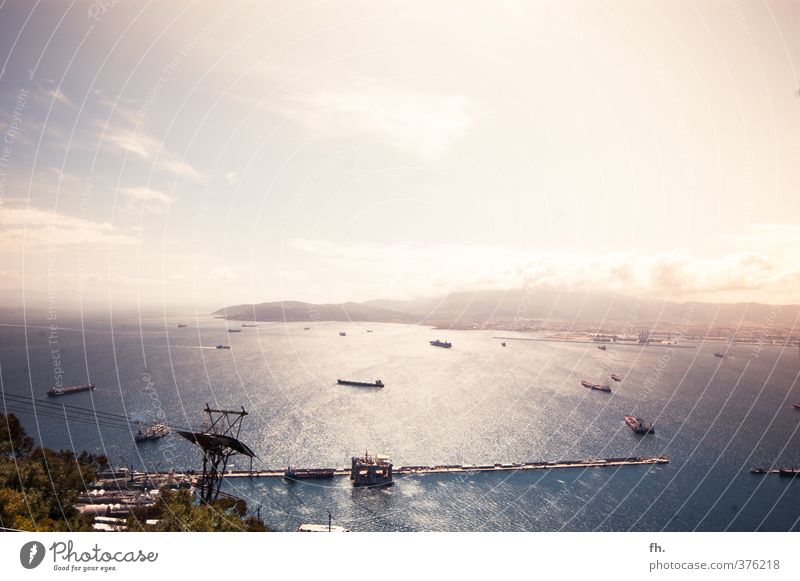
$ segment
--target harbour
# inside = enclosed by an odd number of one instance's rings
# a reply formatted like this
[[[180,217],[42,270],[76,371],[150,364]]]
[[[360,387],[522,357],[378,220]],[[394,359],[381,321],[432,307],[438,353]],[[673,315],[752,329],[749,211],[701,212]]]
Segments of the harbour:
[[[247,457],[230,463],[221,490],[243,499],[255,509],[260,505],[271,529],[293,531],[306,522],[323,522],[329,509],[338,523],[353,531],[400,530],[663,530],[749,530],[775,505],[763,528],[789,531],[800,514],[786,490],[798,481],[792,478],[749,476],[750,466],[798,466],[798,413],[790,404],[800,401],[800,394],[792,388],[797,352],[769,346],[750,361],[750,345],[730,346],[730,361],[712,357],[718,347],[700,345],[665,356],[667,350],[597,350],[594,344],[527,342],[500,348],[491,331],[447,331],[452,350],[430,347],[431,329],[421,326],[370,323],[362,326],[327,323],[261,323],[256,332],[228,335],[229,321],[196,318],[198,332],[187,336],[175,321],[115,321],[113,329],[97,321],[60,330],[61,345],[75,357],[87,357],[90,375],[65,377],[67,386],[95,382],[97,389],[55,399],[44,397],[49,381],[46,369],[31,367],[38,399],[107,413],[132,412],[136,421],[123,430],[58,411],[39,424],[42,445],[57,447],[69,441],[74,449],[105,454],[115,466],[123,464],[140,474],[188,476],[196,487],[203,459],[198,448],[172,431],[162,439],[136,443],[137,423],[203,426],[204,403],[218,401],[235,408],[242,403],[250,413],[240,438],[257,453],[252,472]],[[349,457],[366,447],[392,454],[393,486],[352,486]],[[6,392],[26,394],[25,358],[48,358],[47,342],[31,332],[29,350],[8,348],[1,354]],[[331,477],[286,479],[287,468],[333,468]],[[656,424],[656,434],[638,435],[622,419],[629,414]],[[612,394],[582,388],[580,381],[612,382],[611,371],[624,380],[612,383]],[[367,383],[381,377],[384,389],[337,386],[337,376]],[[604,459],[666,457],[662,464],[615,464]],[[32,415],[21,415],[27,429],[39,436]],[[140,339],[147,355],[147,369],[141,367]],[[501,509],[518,501],[525,500],[512,514]],[[703,500],[721,496],[723,501],[713,506]],[[228,344],[232,350],[214,350],[216,344]],[[163,338],[168,325],[170,354]],[[726,405],[720,406],[719,393],[726,393]],[[658,496],[669,485],[670,497]]]

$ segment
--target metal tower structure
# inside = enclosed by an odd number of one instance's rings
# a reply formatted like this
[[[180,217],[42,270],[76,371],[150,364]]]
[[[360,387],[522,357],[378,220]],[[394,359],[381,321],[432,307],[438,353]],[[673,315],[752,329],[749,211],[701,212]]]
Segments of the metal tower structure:
[[[241,411],[211,409],[207,403],[204,412],[208,415],[208,427],[202,432],[189,432],[181,431],[177,433],[200,447],[203,452],[203,471],[200,483],[200,495],[202,502],[211,503],[218,497],[223,478],[230,458],[236,455],[241,455],[252,458],[256,455],[250,448],[238,439],[241,430],[244,417],[248,414],[242,406]]]

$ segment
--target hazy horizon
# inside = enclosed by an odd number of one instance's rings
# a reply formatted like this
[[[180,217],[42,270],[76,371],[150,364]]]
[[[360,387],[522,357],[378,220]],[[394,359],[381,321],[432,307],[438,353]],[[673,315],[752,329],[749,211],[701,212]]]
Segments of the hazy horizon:
[[[437,296],[476,289],[541,288],[606,291],[670,301],[800,303],[800,164],[800,101],[797,68],[800,40],[789,23],[800,23],[800,5],[785,0],[761,4],[672,2],[657,6],[622,0],[599,5],[571,2],[505,2],[488,6],[422,2],[268,3],[236,2],[229,6],[210,2],[31,3],[13,0],[0,6],[0,45],[6,56],[0,74],[0,242],[0,291],[21,288],[71,304],[132,308],[180,305],[190,311],[284,299],[323,303]]]

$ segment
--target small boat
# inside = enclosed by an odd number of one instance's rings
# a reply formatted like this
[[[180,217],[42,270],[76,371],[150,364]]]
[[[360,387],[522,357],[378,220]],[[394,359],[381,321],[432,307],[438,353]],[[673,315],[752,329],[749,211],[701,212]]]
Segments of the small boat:
[[[581,382],[582,386],[589,389],[601,391],[610,393],[611,389],[609,385],[598,384],[583,380]]]
[[[714,356],[720,358],[724,358],[725,356],[725,354],[721,352],[716,352],[715,351]]]
[[[604,345],[600,345],[596,347],[600,350],[604,350],[603,351],[607,350],[607,347]]]
[[[310,330],[310,328],[311,327],[308,326],[304,327],[304,330]]]
[[[230,346],[220,344],[216,346],[216,349],[230,349]]]
[[[625,422],[635,433],[640,434],[653,434],[655,431],[652,423],[648,423],[641,419],[627,414],[624,418]]]
[[[297,532],[316,532],[314,533],[323,532],[350,532],[350,530],[338,525],[312,524],[302,524],[298,527]]]
[[[254,323],[244,323],[240,326],[248,328],[251,327],[258,327],[258,324]]]
[[[177,328],[183,328],[187,327],[187,325],[182,323],[179,323],[177,326]]]
[[[429,341],[430,345],[438,347],[446,348],[450,348],[452,347],[452,343],[445,341],[441,341],[437,339],[438,340]]]
[[[346,385],[364,387],[373,387],[382,388],[386,385],[379,379],[373,382],[366,382],[350,380],[337,379],[337,384],[342,385]]]
[[[95,388],[95,384],[85,384],[81,385],[66,387],[52,387],[47,393],[48,396],[53,397],[94,390]]]
[[[284,474],[284,478],[297,480],[302,479],[320,479],[333,478],[335,474],[335,468],[319,468],[295,469],[288,467]]]
[[[346,336],[346,332],[342,331],[340,331],[339,334],[339,336]]]
[[[502,342],[501,345],[502,347],[506,347],[506,342]]]
[[[371,329],[367,329],[366,331],[367,333],[371,333],[374,331]]]
[[[234,328],[232,329],[228,329],[228,333],[239,333],[243,331],[239,328]]]
[[[622,377],[620,375],[616,374],[611,374],[610,376],[612,380],[617,381],[615,382],[620,382],[622,381]]]
[[[168,426],[164,424],[159,423],[144,427],[140,425],[138,432],[134,437],[136,442],[141,442],[159,439],[168,435],[169,435],[170,431]]]

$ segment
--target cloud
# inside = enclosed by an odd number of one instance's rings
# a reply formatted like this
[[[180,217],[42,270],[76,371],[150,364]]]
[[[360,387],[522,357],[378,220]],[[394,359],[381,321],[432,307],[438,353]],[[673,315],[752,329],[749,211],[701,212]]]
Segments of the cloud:
[[[138,244],[139,240],[130,236],[116,233],[110,224],[97,222],[33,208],[22,208],[0,207],[0,240],[6,255],[16,250],[45,246],[58,248],[78,244],[108,244],[121,245]]]
[[[59,102],[69,107],[74,108],[73,102],[57,87],[47,92],[48,96],[54,100]]]
[[[159,162],[158,166],[177,176],[191,179],[197,182],[202,182],[206,176],[187,163],[176,159],[168,159]]]
[[[143,159],[147,160],[151,159],[159,153],[163,146],[161,142],[141,132],[124,128],[111,126],[104,128],[103,136],[106,143],[112,150],[124,153],[130,153]]]
[[[715,258],[700,257],[682,249],[645,255],[634,253],[613,253],[600,255],[552,252],[525,253],[502,247],[452,244],[425,245],[403,244],[386,245],[363,242],[336,243],[318,240],[291,239],[288,247],[312,256],[334,273],[338,281],[364,281],[363,273],[369,273],[377,282],[372,289],[360,284],[351,291],[367,298],[386,295],[385,288],[393,288],[392,295],[415,296],[476,289],[541,288],[577,290],[600,290],[675,300],[800,302],[800,260],[790,256],[778,257],[755,251],[734,251]]]
[[[322,91],[311,96],[297,99],[305,109],[301,113],[306,122],[317,129],[340,135],[365,134],[386,142],[403,151],[429,161],[444,157],[468,134],[474,123],[473,105],[466,97],[459,95],[442,95],[405,91],[396,91],[373,85],[361,90],[338,89]]]
[[[138,210],[142,208],[153,213],[160,214],[167,210],[172,202],[172,197],[165,193],[154,189],[143,187],[133,187],[131,188],[124,188],[119,191],[126,198],[128,208]]]

